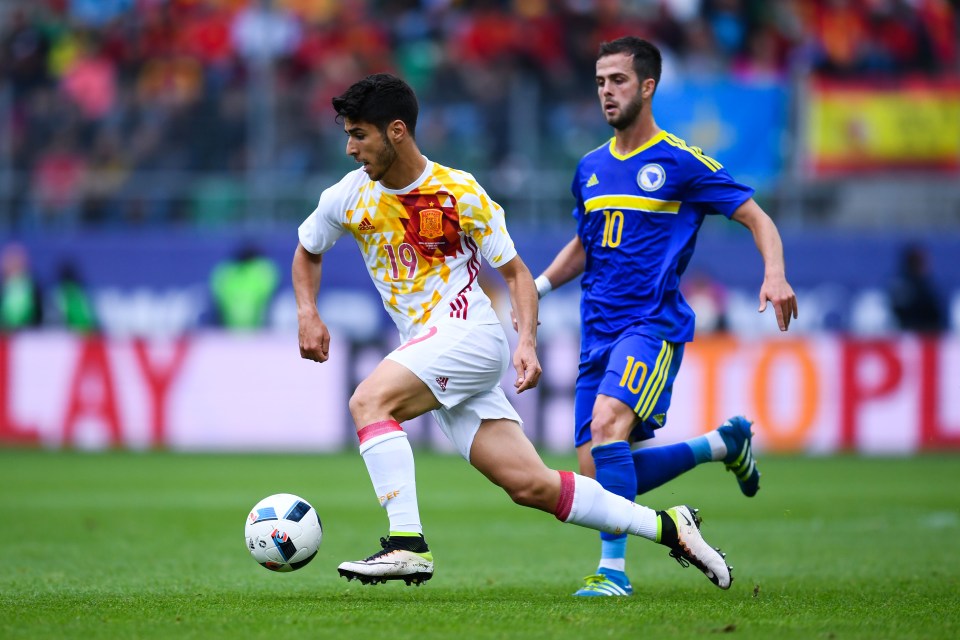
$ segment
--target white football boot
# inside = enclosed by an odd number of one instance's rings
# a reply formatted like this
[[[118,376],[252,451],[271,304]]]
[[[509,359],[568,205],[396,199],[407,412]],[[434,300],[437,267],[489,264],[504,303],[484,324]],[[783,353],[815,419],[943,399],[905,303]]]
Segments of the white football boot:
[[[713,583],[722,589],[729,589],[733,578],[731,574],[732,568],[726,564],[725,554],[707,544],[700,532],[701,519],[696,509],[681,505],[669,509],[664,512],[676,525],[677,541],[675,545],[664,543],[671,547],[670,556],[676,559],[682,566],[686,567],[692,564],[702,571]]]
[[[408,585],[419,585],[433,577],[433,557],[422,535],[416,536],[392,536],[380,539],[382,550],[363,560],[343,562],[338,568],[339,574],[349,581],[356,579],[365,584],[373,584],[384,583],[389,580],[402,580]]]

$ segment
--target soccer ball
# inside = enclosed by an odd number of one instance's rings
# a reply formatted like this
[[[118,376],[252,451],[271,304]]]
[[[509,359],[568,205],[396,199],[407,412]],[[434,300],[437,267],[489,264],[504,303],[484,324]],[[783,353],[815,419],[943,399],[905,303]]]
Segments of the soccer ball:
[[[302,568],[316,556],[322,537],[322,526],[316,510],[304,499],[292,494],[281,493],[266,497],[254,506],[247,519],[244,531],[247,548],[258,563],[270,570],[280,572],[290,572]]]

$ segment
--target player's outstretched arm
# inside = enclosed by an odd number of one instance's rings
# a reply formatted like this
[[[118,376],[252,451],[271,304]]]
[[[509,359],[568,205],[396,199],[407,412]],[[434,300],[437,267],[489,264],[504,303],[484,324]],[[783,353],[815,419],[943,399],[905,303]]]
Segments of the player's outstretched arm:
[[[792,320],[798,317],[798,306],[796,296],[785,275],[785,264],[782,241],[774,222],[752,198],[742,204],[735,212],[732,218],[749,229],[753,235],[757,247],[764,261],[765,269],[764,278],[759,294],[760,305],[758,311],[764,312],[768,302],[772,303],[780,330],[787,331]]]
[[[309,253],[299,242],[293,260],[291,273],[297,308],[299,343],[301,357],[323,363],[328,359],[330,337],[328,329],[319,316],[316,302],[320,284],[321,274],[322,255]]]
[[[537,386],[542,371],[536,351],[536,333],[538,309],[538,298],[532,275],[520,256],[516,256],[498,268],[508,287],[515,326],[518,332],[518,344],[513,357],[513,361],[517,374],[515,385],[518,393]]]

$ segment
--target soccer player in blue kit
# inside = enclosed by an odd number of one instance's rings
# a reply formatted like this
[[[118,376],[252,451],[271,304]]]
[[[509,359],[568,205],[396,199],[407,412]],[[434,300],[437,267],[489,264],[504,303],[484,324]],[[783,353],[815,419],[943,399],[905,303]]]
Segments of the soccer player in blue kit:
[[[663,427],[686,342],[693,340],[695,315],[680,292],[680,279],[694,251],[696,235],[707,214],[720,214],[749,228],[765,264],[764,278],[759,292],[760,312],[772,303],[780,330],[785,332],[797,314],[797,297],[786,279],[782,243],[775,224],[752,198],[754,190],[735,181],[717,161],[657,126],[650,106],[660,79],[662,60],[658,48],[643,39],[630,36],[601,44],[596,65],[597,92],[605,118],[614,130],[613,139],[582,157],[572,183],[578,232],[536,280],[539,297],[581,275],[581,352],[575,399],[575,441],[581,474],[594,477],[606,489],[631,500],[704,462],[721,461],[735,474],[741,491],[749,497],[757,494],[760,475],[751,450],[751,423],[741,415],[731,418],[720,427],[688,442],[633,450],[630,444],[652,438],[656,429]],[[601,562],[574,596],[627,596],[633,591],[625,571],[626,536],[601,532]]]

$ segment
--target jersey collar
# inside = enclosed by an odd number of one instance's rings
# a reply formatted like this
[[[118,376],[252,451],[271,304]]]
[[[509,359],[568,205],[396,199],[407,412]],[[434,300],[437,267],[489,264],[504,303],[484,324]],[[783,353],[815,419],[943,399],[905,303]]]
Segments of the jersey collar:
[[[664,139],[667,134],[665,130],[660,130],[660,131],[639,147],[626,154],[619,154],[615,149],[616,138],[611,138],[608,146],[610,154],[615,158],[619,160],[625,160],[630,158],[653,146]]]
[[[423,184],[433,172],[434,167],[434,163],[424,156],[427,162],[425,168],[419,177],[410,184],[400,189],[391,189],[384,186],[379,182],[376,183],[381,190],[389,194],[402,194],[407,193],[417,188]]]

